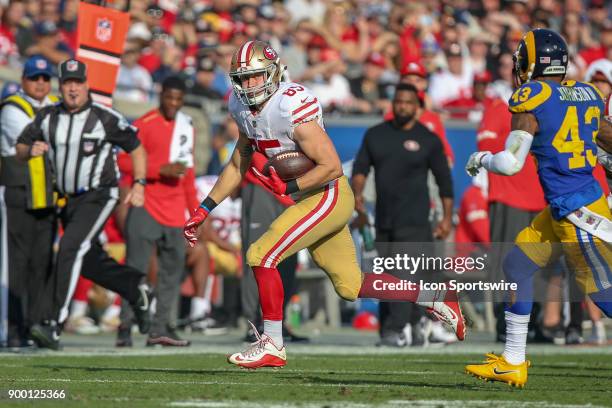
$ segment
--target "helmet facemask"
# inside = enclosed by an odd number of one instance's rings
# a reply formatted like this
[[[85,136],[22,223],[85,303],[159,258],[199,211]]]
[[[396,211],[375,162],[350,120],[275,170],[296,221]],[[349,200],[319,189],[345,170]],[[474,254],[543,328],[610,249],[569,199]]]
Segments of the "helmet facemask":
[[[279,84],[276,78],[280,77],[280,71],[278,61],[269,65],[264,68],[254,69],[245,69],[230,73],[230,77],[235,95],[247,106],[257,106],[262,104],[266,101],[277,91]],[[264,80],[261,85],[248,88],[243,88],[243,83],[250,77],[258,75],[263,73]]]
[[[515,82],[515,86],[518,87],[530,81],[533,73],[534,65],[533,63],[531,67],[527,65],[529,65],[527,52],[525,42],[521,41],[518,46],[513,56],[513,63],[514,61],[513,71]]]

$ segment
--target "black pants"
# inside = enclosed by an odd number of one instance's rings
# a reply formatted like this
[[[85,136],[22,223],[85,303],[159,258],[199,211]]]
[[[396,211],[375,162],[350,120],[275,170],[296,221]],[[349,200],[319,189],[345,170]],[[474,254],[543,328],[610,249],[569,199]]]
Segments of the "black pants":
[[[42,320],[44,311],[48,309],[50,300],[45,289],[51,271],[52,247],[55,229],[54,214],[54,209],[28,210],[26,206],[26,188],[18,186],[7,186],[4,191],[4,199],[6,215],[6,235],[6,244],[7,254],[8,280],[8,311],[9,341],[16,341],[25,337],[30,326]]]
[[[417,323],[424,314],[423,308],[411,302],[379,302],[379,310],[380,332],[381,337],[393,333],[401,333],[403,329],[408,323],[413,324]],[[430,225],[424,226],[405,228],[394,230],[385,230],[377,229],[376,236],[377,243],[428,242],[434,241]],[[394,251],[389,245],[382,248],[379,243],[378,248],[379,256],[391,256]]]
[[[68,198],[67,203],[60,213],[60,217],[64,231],[60,244],[55,270],[55,285],[53,306],[49,318],[61,323],[68,317],[68,308],[80,274],[105,288],[117,293],[133,304],[138,300],[139,292],[137,288],[144,277],[144,273],[134,268],[119,264],[107,255],[98,241],[98,236],[107,220],[111,214],[118,200],[118,188],[107,188],[88,192],[78,196]]]

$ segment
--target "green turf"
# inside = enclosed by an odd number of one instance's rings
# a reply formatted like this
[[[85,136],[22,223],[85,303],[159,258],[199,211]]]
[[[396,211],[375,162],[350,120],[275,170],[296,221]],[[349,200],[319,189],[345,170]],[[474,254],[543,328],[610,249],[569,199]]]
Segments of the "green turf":
[[[387,404],[395,406],[410,406],[409,401],[436,400],[444,407],[444,401],[463,400],[482,401],[479,406],[532,406],[532,404],[512,404],[507,401],[540,402],[535,406],[549,406],[553,404],[612,406],[612,366],[609,355],[557,355],[537,356],[533,360],[526,389],[515,389],[500,383],[485,383],[463,374],[463,364],[478,361],[482,357],[474,355],[376,355],[332,356],[300,355],[290,356],[289,365],[281,370],[245,371],[229,366],[221,354],[194,354],[135,356],[124,355],[83,357],[57,354],[33,356],[0,356],[0,406],[29,406],[32,401],[18,403],[8,400],[7,389],[42,389],[65,390],[67,397],[64,401],[36,401],[36,405],[49,406],[130,407],[181,406],[265,406],[290,404],[294,406],[363,406],[370,404]],[[191,400],[194,405],[184,403]]]

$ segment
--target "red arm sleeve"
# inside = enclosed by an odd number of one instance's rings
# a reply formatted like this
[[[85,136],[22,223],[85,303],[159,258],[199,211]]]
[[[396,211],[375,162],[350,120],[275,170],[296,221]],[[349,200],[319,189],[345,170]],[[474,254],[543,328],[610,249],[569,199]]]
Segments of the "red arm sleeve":
[[[199,207],[199,202],[197,198],[197,192],[195,182],[195,173],[193,168],[188,168],[186,171],[182,181],[184,189],[186,202],[188,207],[189,214],[191,214],[195,208]]]

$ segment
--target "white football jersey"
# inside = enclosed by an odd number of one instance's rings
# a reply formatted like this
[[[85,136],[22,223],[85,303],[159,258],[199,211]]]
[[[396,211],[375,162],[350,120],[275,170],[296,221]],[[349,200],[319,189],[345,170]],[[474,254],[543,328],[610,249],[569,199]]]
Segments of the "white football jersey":
[[[322,108],[317,98],[304,86],[291,82],[281,82],[278,89],[269,99],[262,110],[254,114],[249,107],[244,105],[232,92],[229,101],[229,111],[242,133],[246,135],[255,149],[269,158],[278,153],[290,150],[301,150],[293,138],[294,128],[300,124],[314,120],[323,128],[322,113]]]
[[[240,232],[241,206],[241,198],[233,199],[230,196],[214,208],[210,215],[213,227],[222,239],[227,241],[234,245],[240,245],[241,241]],[[208,195],[212,189],[218,178],[217,176],[201,176],[196,179],[196,184],[198,200],[203,201]]]

